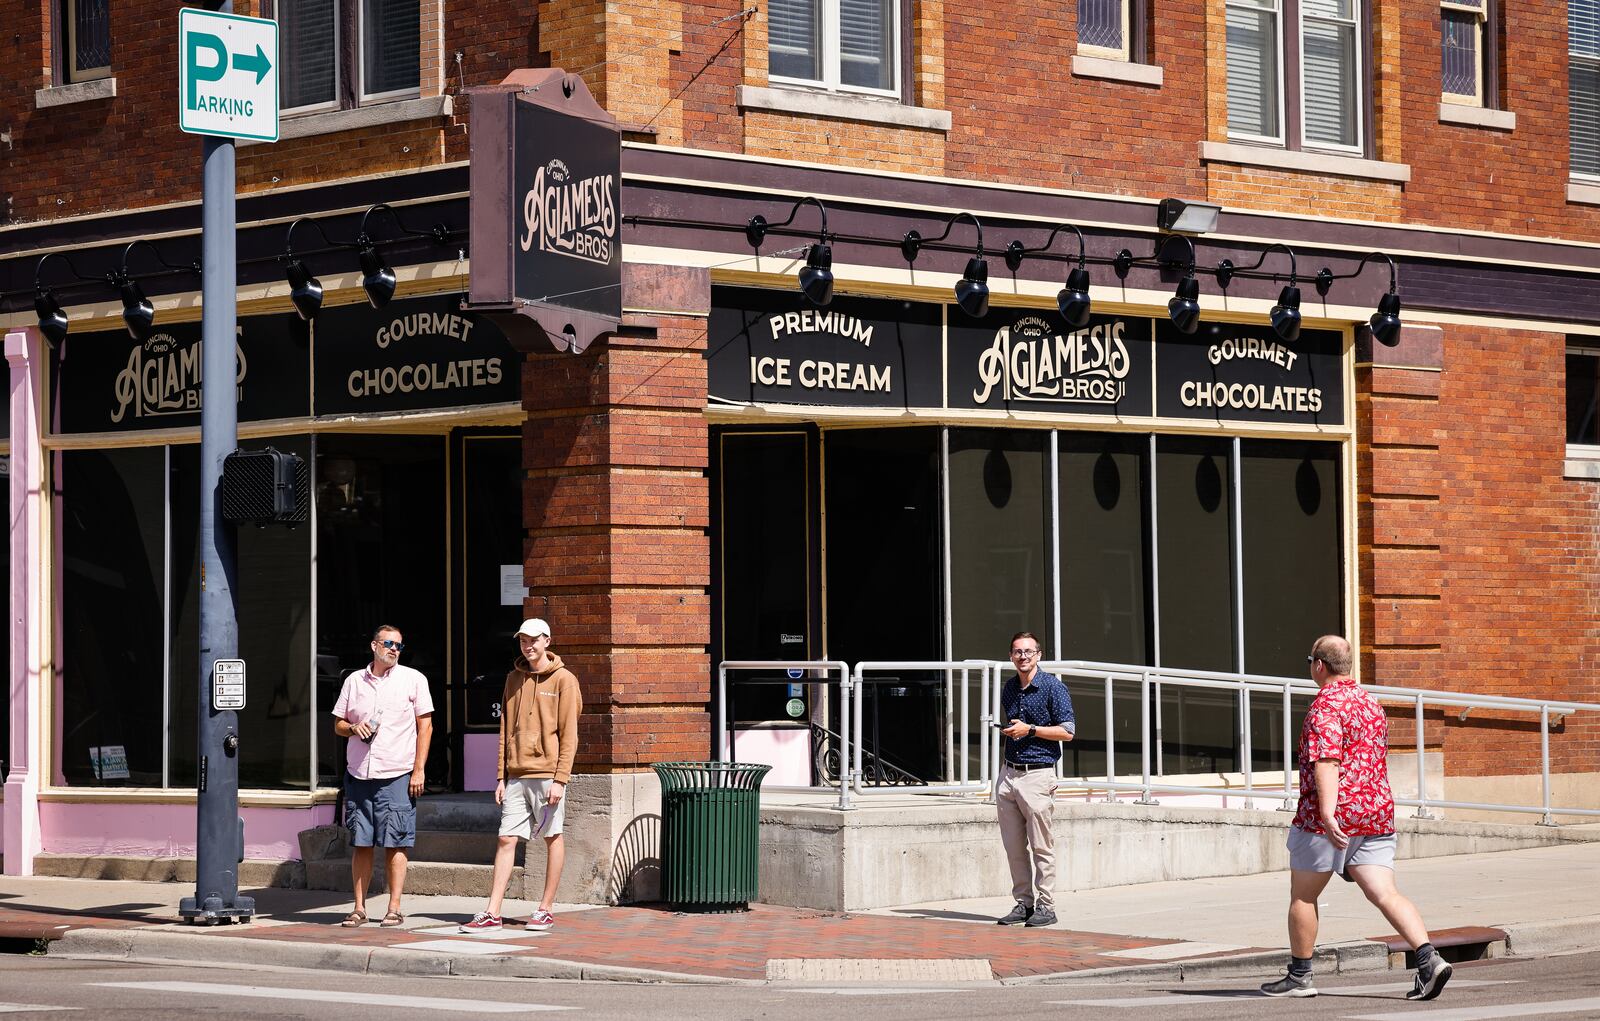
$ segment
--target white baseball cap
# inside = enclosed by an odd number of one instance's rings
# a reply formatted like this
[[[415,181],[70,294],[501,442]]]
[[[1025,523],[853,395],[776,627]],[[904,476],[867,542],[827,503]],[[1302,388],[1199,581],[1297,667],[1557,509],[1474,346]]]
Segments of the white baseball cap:
[[[533,638],[541,636],[549,637],[551,632],[548,624],[542,618],[531,618],[525,620],[516,633],[519,636],[523,635]]]

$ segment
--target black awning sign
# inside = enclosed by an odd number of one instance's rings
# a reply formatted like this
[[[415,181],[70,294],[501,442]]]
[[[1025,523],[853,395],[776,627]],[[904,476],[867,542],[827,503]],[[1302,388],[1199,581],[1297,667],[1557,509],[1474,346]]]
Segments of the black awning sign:
[[[1041,412],[1131,416],[1148,415],[1151,405],[1150,328],[1148,319],[1095,316],[1083,329],[1067,330],[1061,322],[1029,310],[997,310],[979,321],[950,310],[949,407],[1020,410],[1025,407]]]

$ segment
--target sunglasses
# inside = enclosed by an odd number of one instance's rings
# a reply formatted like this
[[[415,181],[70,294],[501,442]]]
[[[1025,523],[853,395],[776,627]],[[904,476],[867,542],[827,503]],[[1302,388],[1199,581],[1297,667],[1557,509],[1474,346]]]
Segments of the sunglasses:
[[[1308,665],[1321,660],[1321,657],[1310,655],[1306,656],[1306,661]]]
[[[385,640],[378,640],[377,644],[387,649],[391,649],[397,652],[403,651],[405,647],[404,643],[396,640],[383,639]]]

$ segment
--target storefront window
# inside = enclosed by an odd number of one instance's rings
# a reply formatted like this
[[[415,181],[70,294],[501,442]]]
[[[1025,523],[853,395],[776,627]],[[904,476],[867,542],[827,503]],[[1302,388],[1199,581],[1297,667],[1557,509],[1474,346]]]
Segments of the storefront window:
[[[435,436],[370,436],[322,434],[317,437],[315,479],[318,535],[316,718],[320,784],[337,787],[343,775],[343,740],[333,736],[331,712],[345,674],[371,663],[371,632],[382,623],[401,629],[406,646],[401,662],[423,672],[429,679],[439,721],[444,718],[446,703],[447,564],[443,552],[447,545],[445,437]],[[428,770],[436,779],[446,776],[440,760],[448,751],[442,736],[435,739]]]
[[[57,713],[60,777],[68,785],[161,786],[163,778],[163,603],[165,497],[164,447],[94,451],[63,451],[55,457],[57,525],[61,544],[60,704]]]
[[[1149,437],[1141,435],[1064,432],[1059,434],[1060,512],[1062,658],[1125,664],[1149,664],[1151,653],[1149,562],[1148,550],[1150,531],[1148,489]],[[1075,679],[1071,683],[1079,723],[1077,739],[1065,746],[1067,775],[1105,773],[1104,685]],[[1124,682],[1114,685],[1115,767],[1120,774],[1138,770],[1140,761],[1138,687]]]
[[[1343,585],[1340,549],[1338,445],[1329,443],[1242,440],[1241,445],[1241,507],[1243,539],[1245,670],[1250,673],[1292,677],[1305,676],[1304,656],[1317,636],[1341,631]],[[1282,699],[1256,694],[1251,701],[1252,757],[1256,769],[1281,769],[1283,761]],[[1301,697],[1292,700],[1291,738],[1310,698]]]
[[[1156,477],[1160,620],[1159,654],[1161,666],[1220,671],[1235,670],[1232,516],[1230,474],[1230,440],[1163,436],[1157,439]],[[1163,685],[1160,709],[1164,767],[1167,773],[1219,772],[1235,769],[1236,701],[1231,692]]]
[[[1037,634],[1048,658],[1060,653],[1051,647],[1050,579],[1053,570],[1047,541],[1051,497],[1045,448],[1048,432],[988,429],[952,429],[949,435],[949,500],[951,581],[950,588],[953,658],[1004,659],[1014,633],[1026,630]]]

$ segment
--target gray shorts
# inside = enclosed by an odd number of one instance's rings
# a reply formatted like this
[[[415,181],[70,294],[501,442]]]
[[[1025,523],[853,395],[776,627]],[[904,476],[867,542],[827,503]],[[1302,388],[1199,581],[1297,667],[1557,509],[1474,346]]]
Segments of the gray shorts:
[[[1345,849],[1338,849],[1326,835],[1310,833],[1291,825],[1287,842],[1292,870],[1325,873],[1335,872],[1348,881],[1352,881],[1346,870],[1349,865],[1365,866],[1370,865],[1381,866],[1393,870],[1396,850],[1396,835],[1392,833],[1379,835],[1351,836]]]
[[[347,772],[345,778],[345,825],[350,833],[350,844],[354,847],[408,848],[414,846],[416,835],[416,805],[409,793],[410,773],[404,773],[392,778],[380,779],[358,779]]]

